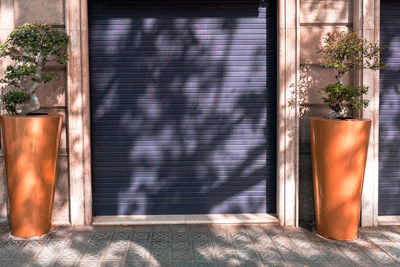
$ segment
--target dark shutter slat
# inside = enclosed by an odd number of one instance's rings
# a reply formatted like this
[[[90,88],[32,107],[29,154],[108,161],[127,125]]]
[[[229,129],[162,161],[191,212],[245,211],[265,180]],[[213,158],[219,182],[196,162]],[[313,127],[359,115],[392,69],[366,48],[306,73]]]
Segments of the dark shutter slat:
[[[400,10],[400,6],[399,1],[393,0],[381,0],[381,44],[391,46],[383,51],[383,60],[387,65],[385,69],[381,70],[380,81],[380,116],[379,143],[379,215],[400,215],[400,107],[399,109],[400,101],[400,22],[399,18]]]
[[[91,112],[93,205],[94,215],[249,213],[276,213],[276,132],[276,4],[273,0],[262,3],[252,0],[198,1],[169,1],[89,0],[89,25],[91,88]]]

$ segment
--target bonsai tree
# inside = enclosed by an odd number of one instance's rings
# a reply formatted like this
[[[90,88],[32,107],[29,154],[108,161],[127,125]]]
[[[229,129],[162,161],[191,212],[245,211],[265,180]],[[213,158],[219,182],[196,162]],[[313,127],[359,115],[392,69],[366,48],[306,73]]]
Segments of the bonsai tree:
[[[383,69],[385,65],[380,59],[380,54],[383,48],[381,45],[368,42],[356,33],[351,31],[345,32],[334,31],[333,33],[328,33],[322,45],[318,50],[322,55],[321,63],[324,68],[328,68],[336,70],[336,75],[337,83],[330,84],[319,90],[320,94],[324,95],[323,99],[324,103],[328,103],[333,112],[325,117],[330,118],[346,118],[346,109],[345,104],[347,103],[352,110],[359,110],[368,106],[369,101],[362,97],[368,93],[368,87],[363,86],[359,87],[343,83],[343,77],[347,72],[365,68],[374,70]]]
[[[0,57],[8,57],[15,63],[7,66],[4,78],[0,80],[0,82],[7,85],[8,92],[2,95],[2,101],[8,113],[17,114],[17,108],[21,106],[21,114],[26,114],[38,110],[40,105],[36,92],[38,86],[42,83],[47,83],[57,76],[55,72],[43,72],[43,68],[49,61],[55,61],[63,65],[68,61],[67,49],[69,41],[69,37],[65,32],[55,29],[48,25],[42,24],[29,23],[23,25],[12,31],[4,43],[0,47]]]

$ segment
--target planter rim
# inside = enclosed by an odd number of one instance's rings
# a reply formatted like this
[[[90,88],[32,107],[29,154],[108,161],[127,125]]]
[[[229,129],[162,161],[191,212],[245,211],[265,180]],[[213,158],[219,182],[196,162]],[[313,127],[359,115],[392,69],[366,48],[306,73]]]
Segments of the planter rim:
[[[346,120],[338,119],[331,119],[325,118],[322,116],[312,116],[307,119],[311,120],[320,121],[324,121],[334,123],[345,123],[358,122],[363,121],[367,122],[372,120],[370,119],[368,119],[355,117],[351,119],[344,119]]]
[[[44,118],[42,119],[49,118],[54,118],[62,116],[62,114],[56,113],[47,113],[49,114],[31,115],[22,115],[4,114],[0,115],[2,117],[12,118],[17,119],[30,119],[34,118],[37,119]]]

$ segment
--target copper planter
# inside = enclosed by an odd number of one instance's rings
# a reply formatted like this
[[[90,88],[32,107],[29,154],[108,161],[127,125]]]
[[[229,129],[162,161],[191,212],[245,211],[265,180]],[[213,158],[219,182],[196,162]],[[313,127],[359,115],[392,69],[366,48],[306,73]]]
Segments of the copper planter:
[[[362,190],[368,146],[371,124],[371,120],[361,119],[352,119],[346,120],[330,119],[326,119],[322,117],[309,117],[309,123],[311,146],[315,210],[316,216],[317,232],[325,237],[340,240],[351,240],[357,237],[360,213],[360,206]]]
[[[41,235],[48,232],[51,227],[51,219],[55,188],[59,147],[62,124],[62,116],[58,114],[51,114],[47,115],[33,115],[25,116],[1,115],[2,131],[7,178],[8,193],[10,208],[10,217],[11,231],[12,235],[20,237],[31,237]]]

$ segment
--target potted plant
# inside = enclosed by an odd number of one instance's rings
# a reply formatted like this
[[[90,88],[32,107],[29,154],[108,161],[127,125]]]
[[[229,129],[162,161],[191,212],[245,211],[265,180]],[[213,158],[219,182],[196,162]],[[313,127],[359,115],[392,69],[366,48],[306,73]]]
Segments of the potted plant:
[[[358,87],[350,84],[344,84],[343,77],[345,73],[363,68],[377,70],[384,67],[384,63],[380,61],[381,46],[367,41],[354,32],[341,32],[335,31],[327,35],[319,51],[322,55],[321,63],[323,67],[336,70],[336,76],[337,82],[320,89],[319,93],[323,95],[323,102],[328,104],[333,112],[323,117],[310,117],[309,122],[313,177],[317,232],[325,237],[340,240],[350,240],[356,238],[359,222],[361,197],[368,146],[371,125],[371,121],[367,119],[356,118],[348,115],[350,111],[359,110],[368,106],[368,101],[364,98],[368,91],[368,87],[362,86]]]
[[[49,231],[51,227],[51,218],[54,195],[62,120],[62,115],[56,114],[36,113],[40,108],[39,100],[36,94],[36,90],[41,83],[49,83],[57,74],[53,72],[44,72],[43,67],[52,60],[64,65],[68,59],[67,51],[69,36],[64,32],[45,25],[33,24],[25,24],[11,32],[7,39],[0,47],[0,57],[9,57],[13,63],[7,66],[5,74],[0,82],[6,85],[3,89],[1,98],[4,106],[9,114],[1,116],[2,133],[6,168],[8,193],[10,208],[10,221],[12,234],[19,237],[31,237],[40,235]]]

